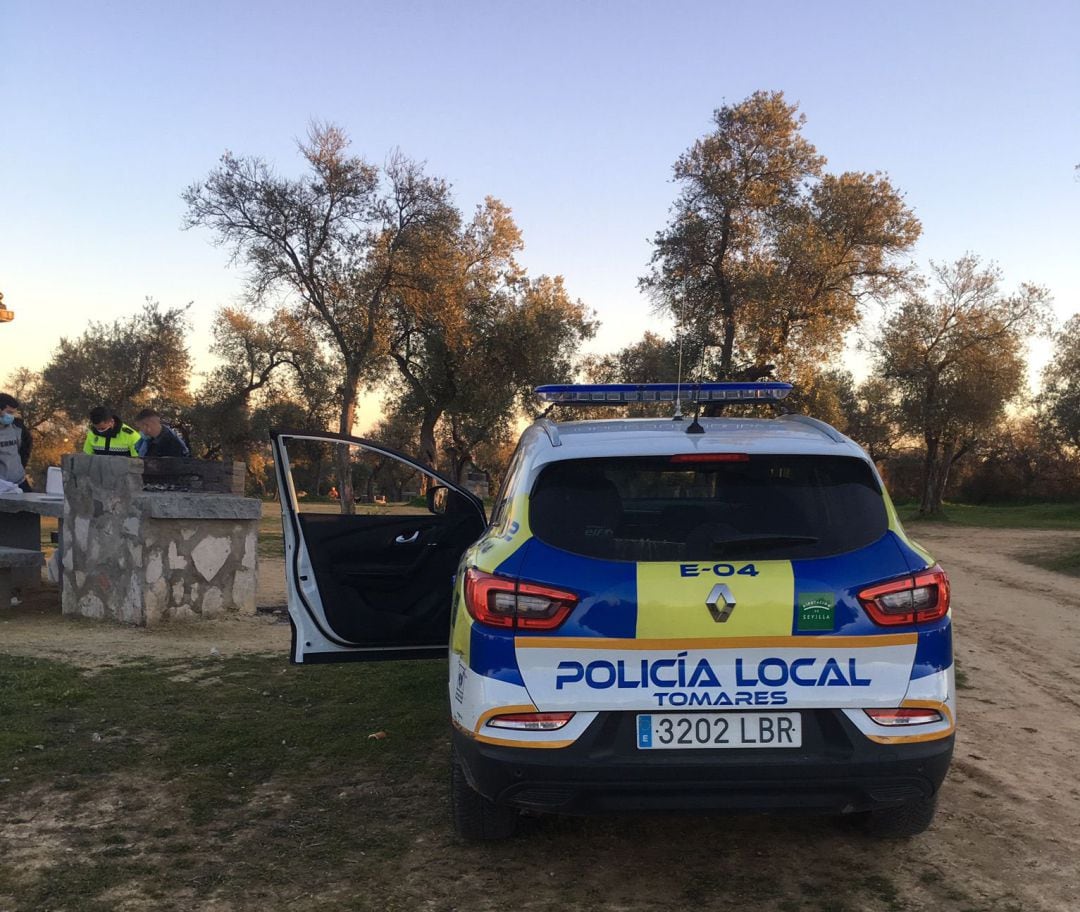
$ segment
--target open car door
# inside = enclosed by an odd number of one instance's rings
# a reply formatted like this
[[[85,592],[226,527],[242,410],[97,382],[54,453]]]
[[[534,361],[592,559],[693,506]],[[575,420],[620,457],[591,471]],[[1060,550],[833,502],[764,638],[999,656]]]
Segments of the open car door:
[[[447,653],[454,574],[463,551],[481,536],[487,521],[481,499],[402,453],[363,439],[326,433],[274,429],[271,434],[283,524],[289,614],[293,630],[292,659],[296,663],[438,657]],[[353,513],[348,511],[350,489]]]

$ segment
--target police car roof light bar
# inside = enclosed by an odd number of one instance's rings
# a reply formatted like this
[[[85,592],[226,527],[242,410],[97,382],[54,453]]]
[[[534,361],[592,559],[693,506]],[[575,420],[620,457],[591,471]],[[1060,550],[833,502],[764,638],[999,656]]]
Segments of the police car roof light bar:
[[[792,384],[780,382],[730,382],[726,383],[660,383],[638,384],[555,384],[536,387],[534,391],[542,401],[564,405],[594,405],[603,406],[647,402],[673,402],[684,400],[698,403],[778,401],[786,397],[792,389]]]

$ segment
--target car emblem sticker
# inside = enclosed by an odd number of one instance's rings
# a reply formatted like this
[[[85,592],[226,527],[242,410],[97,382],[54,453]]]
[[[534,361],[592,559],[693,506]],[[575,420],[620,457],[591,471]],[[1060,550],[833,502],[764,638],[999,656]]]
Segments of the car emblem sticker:
[[[706,599],[706,604],[715,622],[726,622],[730,617],[736,605],[734,597],[726,584],[718,583],[712,589]]]
[[[835,601],[832,593],[799,593],[797,604],[796,631],[833,631],[835,627]]]

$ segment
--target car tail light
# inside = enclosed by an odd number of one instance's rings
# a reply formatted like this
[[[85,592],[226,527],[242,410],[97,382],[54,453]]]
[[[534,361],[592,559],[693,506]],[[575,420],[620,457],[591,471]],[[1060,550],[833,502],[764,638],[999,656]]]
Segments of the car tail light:
[[[695,464],[714,463],[748,462],[750,457],[745,453],[687,453],[670,456],[671,464],[682,464],[691,463]]]
[[[873,621],[881,625],[890,626],[906,625],[937,620],[945,616],[949,609],[950,593],[948,577],[940,567],[936,565],[930,569],[883,584],[862,590],[858,595],[859,600]]]
[[[550,630],[559,626],[577,603],[578,598],[575,594],[554,588],[486,573],[473,568],[466,571],[465,586],[466,606],[471,616],[480,623],[496,627],[541,630]]]
[[[529,731],[551,731],[561,729],[573,718],[575,712],[537,712],[535,713],[516,713],[500,715],[491,718],[486,723],[488,727]]]
[[[936,723],[942,721],[942,715],[940,711],[928,708],[894,708],[892,709],[866,709],[865,712],[876,724],[888,726],[906,726]]]

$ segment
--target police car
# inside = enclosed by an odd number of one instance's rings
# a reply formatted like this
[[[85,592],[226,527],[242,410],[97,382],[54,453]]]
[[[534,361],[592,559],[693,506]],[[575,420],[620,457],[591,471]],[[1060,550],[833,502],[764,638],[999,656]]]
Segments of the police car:
[[[501,839],[511,835],[520,812],[701,811],[802,812],[855,815],[876,835],[914,835],[929,826],[953,750],[955,699],[949,583],[946,573],[903,529],[874,464],[859,446],[823,422],[797,414],[758,418],[539,420],[524,431],[489,518],[476,495],[400,453],[369,440],[280,430],[272,434],[284,518],[293,660],[298,663],[441,657],[449,651],[448,689],[452,729],[451,789],[455,828],[466,839]],[[321,442],[429,475],[426,512],[345,515],[304,511],[289,465],[294,452]],[[789,392],[787,383],[560,386],[537,389],[547,402],[604,404],[691,398],[697,403],[779,401]]]

